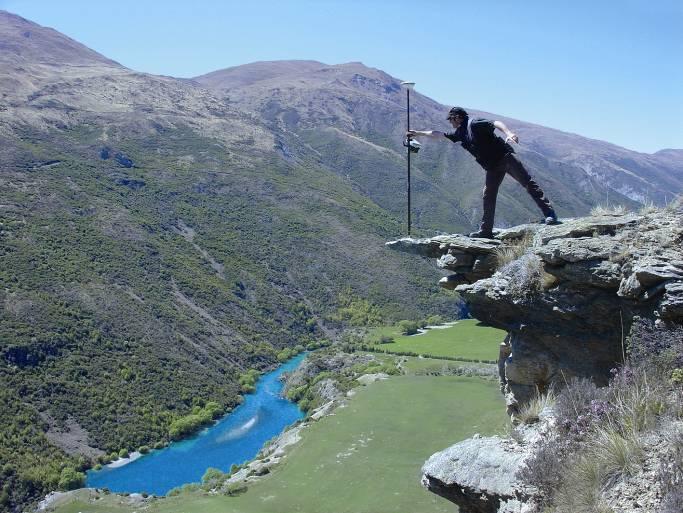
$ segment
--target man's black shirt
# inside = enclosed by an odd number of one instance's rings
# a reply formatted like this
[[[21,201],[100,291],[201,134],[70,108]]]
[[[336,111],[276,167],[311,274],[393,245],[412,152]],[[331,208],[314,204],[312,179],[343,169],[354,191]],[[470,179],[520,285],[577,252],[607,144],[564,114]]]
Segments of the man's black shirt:
[[[468,119],[464,120],[462,124],[454,131],[443,134],[453,142],[460,142],[464,148],[474,156],[479,164],[487,170],[491,169],[508,153],[514,153],[513,148],[502,139],[494,133],[495,127],[492,121],[480,118],[476,118],[471,120],[470,126],[472,135],[471,140],[468,134]]]

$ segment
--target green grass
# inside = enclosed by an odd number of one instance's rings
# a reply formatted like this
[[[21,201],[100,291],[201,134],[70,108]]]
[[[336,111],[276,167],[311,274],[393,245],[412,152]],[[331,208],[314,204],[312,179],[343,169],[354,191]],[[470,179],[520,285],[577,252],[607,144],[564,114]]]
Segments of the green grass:
[[[372,331],[369,338],[375,348],[390,352],[409,352],[437,357],[470,359],[477,360],[497,360],[499,347],[505,336],[505,332],[501,330],[484,326],[478,320],[470,319],[459,321],[451,327],[442,329],[429,329],[427,333],[409,336],[401,335],[397,327],[387,327],[377,328]],[[386,344],[378,344],[377,342],[381,336],[394,336],[394,342]]]
[[[421,466],[430,455],[477,432],[484,434],[500,430],[507,420],[497,385],[478,379],[455,377],[397,376],[359,389],[346,407],[310,426],[304,431],[302,440],[275,471],[250,487],[246,493],[236,497],[208,496],[195,493],[156,501],[144,511],[151,513],[213,513],[274,513],[287,512],[384,513],[414,511],[453,512],[453,504],[426,491],[419,484]],[[92,504],[77,500],[58,509],[58,513],[139,511],[140,507],[118,505],[120,498],[109,496]]]
[[[462,362],[428,358],[422,358],[408,357],[408,359],[402,366],[406,374],[413,375],[423,373],[427,371],[438,371],[444,368],[451,369],[466,367],[473,367],[482,368],[491,367],[493,364],[466,362]]]

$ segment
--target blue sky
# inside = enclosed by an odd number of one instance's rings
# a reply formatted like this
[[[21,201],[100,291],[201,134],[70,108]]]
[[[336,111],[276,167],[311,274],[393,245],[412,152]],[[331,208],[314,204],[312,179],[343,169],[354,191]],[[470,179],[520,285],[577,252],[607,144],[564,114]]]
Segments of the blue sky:
[[[310,59],[332,64],[357,60],[383,70],[396,77],[417,82],[416,89],[442,103],[479,109],[615,143],[637,151],[652,152],[664,148],[683,148],[683,3],[679,0],[508,1],[498,0],[332,1],[235,1],[125,0],[98,2],[91,0],[0,0],[0,7],[57,30],[135,70],[180,77],[190,77],[227,67],[260,60]]]

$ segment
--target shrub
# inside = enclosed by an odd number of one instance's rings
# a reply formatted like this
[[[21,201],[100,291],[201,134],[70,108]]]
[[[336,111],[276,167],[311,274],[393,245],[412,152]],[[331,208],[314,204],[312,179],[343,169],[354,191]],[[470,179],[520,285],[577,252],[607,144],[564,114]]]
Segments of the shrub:
[[[398,324],[399,329],[402,334],[407,335],[413,335],[417,333],[419,326],[417,322],[413,321],[405,320],[401,320]]]
[[[232,496],[236,496],[246,492],[248,488],[247,484],[243,482],[237,482],[233,483],[229,483],[223,490],[225,495]]]
[[[574,378],[567,385],[558,395],[555,406],[557,421],[564,434],[575,440],[583,439],[592,428],[594,424],[603,418],[608,408],[607,397],[607,391],[596,387],[593,382],[585,378],[578,379]]]
[[[288,360],[293,357],[296,353],[294,349],[290,348],[285,348],[277,354],[277,358],[279,362],[284,362]]]
[[[378,306],[371,303],[368,300],[355,297],[350,288],[346,288],[339,296],[339,302],[340,306],[334,320],[346,321],[350,326],[378,326],[382,324],[384,319],[381,310]]]
[[[150,452],[150,450],[149,446],[145,445],[138,447],[138,452],[141,454],[146,454]]]
[[[255,390],[255,384],[258,379],[260,375],[259,371],[255,369],[251,369],[246,372],[240,375],[238,380],[241,386],[242,392],[247,393],[253,393]]]
[[[217,468],[209,467],[205,472],[201,479],[202,484],[207,485],[214,488],[220,485],[227,477],[227,475]]]
[[[542,497],[546,503],[550,502],[555,492],[560,487],[565,470],[566,462],[555,438],[550,438],[537,449],[520,470],[517,477],[526,483],[533,484],[539,491]]]
[[[394,338],[394,337],[387,335],[382,335],[379,340],[379,344],[386,344],[393,343],[395,339]]]
[[[72,468],[66,466],[61,472],[59,478],[58,485],[57,485],[59,489],[64,491],[69,490],[80,488],[85,485],[85,473],[79,472]]]
[[[123,448],[118,453],[118,457],[121,458],[128,458],[129,456],[129,452],[127,449]]]
[[[427,325],[434,326],[440,325],[444,323],[444,320],[442,316],[438,315],[431,315],[433,316],[429,316],[426,320]]]
[[[209,402],[202,408],[196,407],[193,413],[189,415],[175,419],[171,424],[169,428],[169,436],[173,439],[179,439],[194,432],[201,427],[210,423],[222,413],[222,408],[217,402]]]

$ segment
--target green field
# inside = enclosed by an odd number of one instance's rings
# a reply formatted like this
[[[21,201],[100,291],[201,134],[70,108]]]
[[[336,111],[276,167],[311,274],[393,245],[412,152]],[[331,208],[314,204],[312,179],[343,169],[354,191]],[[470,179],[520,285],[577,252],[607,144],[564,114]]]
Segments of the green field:
[[[74,501],[59,508],[58,513],[97,512],[128,512],[144,510],[151,513],[280,513],[284,512],[335,513],[400,513],[416,511],[453,512],[456,506],[421,488],[419,482],[421,466],[430,455],[477,432],[484,434],[501,430],[507,420],[497,384],[476,378],[416,376],[395,376],[359,389],[348,405],[304,430],[302,439],[274,472],[248,488],[246,493],[236,497],[202,495],[197,493],[154,501],[147,508],[120,505],[121,498],[109,496],[91,503],[87,501]]]
[[[408,336],[402,335],[397,326],[377,328],[370,333],[369,339],[376,349],[391,352],[408,352],[436,357],[459,358],[477,360],[497,360],[499,347],[505,336],[505,332],[498,329],[481,325],[479,321],[471,319],[457,321],[452,327],[428,329],[426,333]],[[381,336],[390,336],[394,338],[394,342],[386,344],[377,343]]]
[[[402,364],[402,368],[405,373],[423,375],[428,371],[435,373],[446,370],[446,374],[450,370],[464,367],[469,368],[496,368],[495,364],[453,361],[441,359],[423,358],[407,357],[407,361]]]

